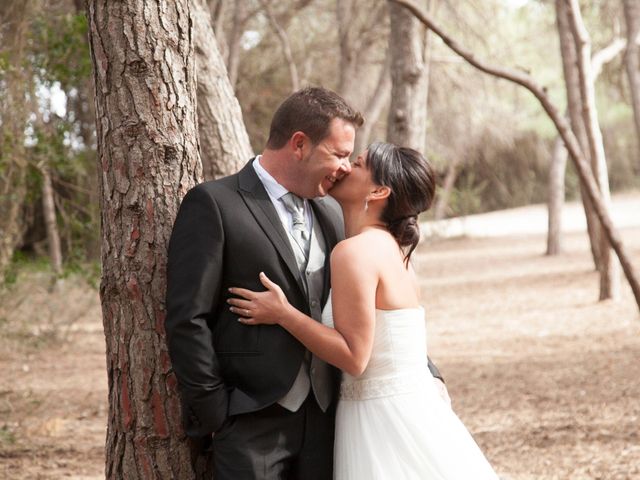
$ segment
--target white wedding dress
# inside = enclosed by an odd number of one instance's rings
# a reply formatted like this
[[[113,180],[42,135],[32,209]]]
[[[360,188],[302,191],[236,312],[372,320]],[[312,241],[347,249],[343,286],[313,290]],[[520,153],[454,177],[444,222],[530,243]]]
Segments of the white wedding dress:
[[[392,310],[376,310],[375,337],[370,361],[363,374],[357,378],[343,373],[337,412],[334,457],[334,480],[494,480],[498,477],[463,424],[440,396],[428,367],[424,313],[422,307]],[[332,309],[330,300],[323,311],[323,323],[333,327]]]

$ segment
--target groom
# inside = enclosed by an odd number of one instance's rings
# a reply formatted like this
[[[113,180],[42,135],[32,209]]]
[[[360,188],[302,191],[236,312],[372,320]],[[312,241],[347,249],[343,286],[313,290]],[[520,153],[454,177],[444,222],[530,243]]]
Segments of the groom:
[[[362,125],[363,117],[334,92],[321,88],[305,88],[287,97],[273,116],[266,148],[238,173],[222,179],[198,185],[188,192],[180,207],[169,243],[166,329],[170,354],[183,402],[186,433],[192,437],[212,436],[216,480],[257,479],[330,479],[332,475],[334,413],[338,371],[310,353],[285,330],[275,325],[245,326],[227,309],[228,288],[234,285],[262,291],[258,276],[262,271],[283,290],[292,305],[319,321],[329,294],[329,253],[344,236],[342,217],[335,203],[323,199],[334,184],[350,172],[349,158],[353,149],[356,128]]]

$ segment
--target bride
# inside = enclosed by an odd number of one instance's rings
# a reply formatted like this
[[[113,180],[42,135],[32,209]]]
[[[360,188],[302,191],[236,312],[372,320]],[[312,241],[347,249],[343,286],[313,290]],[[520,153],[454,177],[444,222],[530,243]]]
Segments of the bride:
[[[343,208],[346,237],[331,253],[331,297],[324,309],[322,325],[291,306],[280,288],[261,273],[260,278],[267,291],[259,292],[238,288],[230,289],[236,297],[229,300],[231,310],[240,315],[239,321],[248,325],[277,323],[303,343],[310,351],[343,371],[336,421],[334,456],[334,478],[338,480],[406,479],[481,480],[498,478],[469,433],[439,392],[428,368],[424,312],[420,304],[417,279],[409,260],[419,240],[418,214],[428,209],[433,199],[435,183],[433,170],[421,154],[414,150],[376,142],[352,163],[352,172],[331,189],[330,194]]]

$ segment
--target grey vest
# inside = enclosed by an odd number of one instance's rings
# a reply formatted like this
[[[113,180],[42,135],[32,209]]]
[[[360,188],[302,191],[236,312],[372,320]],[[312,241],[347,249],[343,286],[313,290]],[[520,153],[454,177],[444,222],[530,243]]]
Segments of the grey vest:
[[[326,251],[326,243],[319,224],[313,213],[313,227],[310,244],[309,257],[308,261],[289,230],[285,228],[294,253],[306,292],[312,319],[321,322],[322,307],[321,302],[324,282]],[[297,411],[306,398],[311,388],[321,409],[325,411],[332,400],[333,392],[330,366],[314,355],[307,351],[303,362],[293,385],[289,391],[278,403],[291,411]]]

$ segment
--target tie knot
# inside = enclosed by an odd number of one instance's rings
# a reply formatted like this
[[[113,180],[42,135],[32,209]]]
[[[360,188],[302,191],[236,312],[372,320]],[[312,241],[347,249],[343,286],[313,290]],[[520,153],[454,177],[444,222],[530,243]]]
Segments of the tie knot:
[[[302,216],[304,208],[304,204],[302,199],[296,195],[290,192],[289,192],[284,195],[281,198],[286,209],[293,215],[298,215]]]

